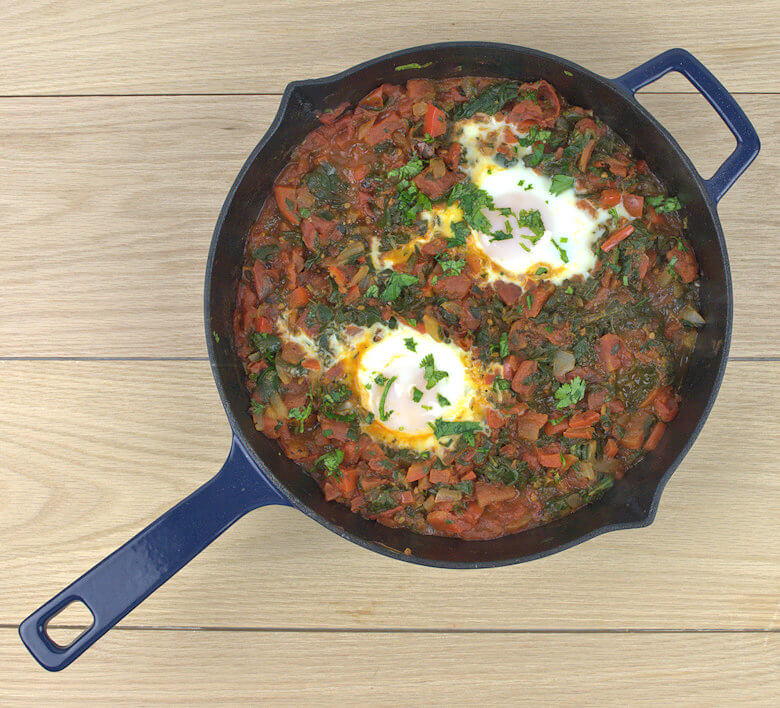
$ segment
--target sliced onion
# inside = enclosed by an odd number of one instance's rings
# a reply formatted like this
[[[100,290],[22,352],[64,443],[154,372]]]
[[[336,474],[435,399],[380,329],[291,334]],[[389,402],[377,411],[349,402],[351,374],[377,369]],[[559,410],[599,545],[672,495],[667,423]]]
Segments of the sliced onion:
[[[608,474],[613,475],[619,470],[619,462],[615,459],[602,458],[593,461],[592,466],[594,471],[603,474]]]
[[[273,413],[273,417],[280,419],[286,418],[288,414],[288,410],[281,398],[278,392],[274,392],[269,399],[269,408]]]
[[[680,317],[689,324],[695,327],[700,327],[705,324],[705,320],[697,310],[690,305],[687,305],[680,313]]]
[[[458,490],[452,489],[442,489],[437,492],[435,499],[435,503],[448,502],[456,502],[461,500],[462,496],[462,492]]]
[[[342,264],[346,262],[354,256],[358,255],[364,251],[364,246],[362,242],[358,241],[353,241],[347,245],[336,258],[336,264]]]
[[[441,341],[441,334],[439,325],[436,319],[426,314],[423,317],[423,324],[427,333],[437,341]]]
[[[347,285],[350,289],[364,279],[369,273],[369,269],[367,265],[362,265]]]
[[[575,367],[576,362],[574,356],[571,352],[564,350],[557,350],[553,359],[553,374],[555,378],[561,378]]]

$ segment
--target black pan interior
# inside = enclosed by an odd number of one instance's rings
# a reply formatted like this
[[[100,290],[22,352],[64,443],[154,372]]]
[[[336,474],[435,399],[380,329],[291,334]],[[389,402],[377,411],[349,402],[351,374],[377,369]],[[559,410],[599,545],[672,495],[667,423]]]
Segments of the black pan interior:
[[[605,530],[646,525],[652,521],[661,489],[698,433],[716,395],[727,356],[731,323],[731,286],[726,249],[717,216],[693,166],[674,140],[631,96],[612,83],[580,67],[553,56],[520,47],[487,43],[453,43],[413,48],[377,59],[330,78],[292,83],[285,93],[278,117],[246,163],[226,201],[215,230],[206,278],[206,323],[212,367],[232,427],[260,466],[294,505],[340,535],[373,550],[413,562],[450,567],[482,567],[529,560],[581,542]],[[690,238],[702,268],[701,309],[706,321],[681,388],[683,400],[679,414],[658,447],[596,503],[546,526],[488,542],[471,542],[418,535],[402,530],[392,530],[351,513],[345,506],[325,501],[317,485],[281,453],[277,445],[256,431],[248,411],[249,403],[240,364],[233,348],[232,315],[246,236],[270,191],[274,178],[288,160],[294,146],[319,123],[314,111],[334,107],[345,100],[354,103],[382,82],[401,82],[414,77],[444,78],[461,75],[483,75],[531,81],[541,78],[553,84],[572,103],[591,108],[622,136],[687,206]],[[429,65],[422,69],[394,70],[398,66],[413,63]]]

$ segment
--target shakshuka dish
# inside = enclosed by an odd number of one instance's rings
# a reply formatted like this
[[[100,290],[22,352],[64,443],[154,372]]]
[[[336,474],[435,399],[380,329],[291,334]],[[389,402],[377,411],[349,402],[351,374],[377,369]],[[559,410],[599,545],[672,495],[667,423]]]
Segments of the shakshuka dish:
[[[357,103],[321,113],[321,124],[297,146],[249,234],[234,316],[235,342],[245,369],[255,425],[318,482],[326,498],[387,526],[472,540],[491,539],[549,522],[594,500],[660,444],[679,407],[676,388],[703,321],[698,311],[698,265],[685,231],[684,208],[616,133],[589,110],[568,104],[550,83],[467,77],[443,80],[414,79],[403,85],[382,84]]]

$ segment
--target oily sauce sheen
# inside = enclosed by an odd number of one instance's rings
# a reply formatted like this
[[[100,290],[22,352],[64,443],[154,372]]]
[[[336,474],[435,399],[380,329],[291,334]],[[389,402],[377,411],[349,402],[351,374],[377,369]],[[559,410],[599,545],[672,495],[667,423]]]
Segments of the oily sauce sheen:
[[[236,347],[245,368],[255,425],[319,483],[326,498],[387,526],[472,540],[495,538],[545,523],[596,499],[644,455],[663,445],[665,429],[678,413],[677,385],[703,320],[697,311],[698,264],[685,234],[684,208],[608,126],[589,110],[568,105],[551,84],[465,77],[443,80],[414,79],[403,85],[382,84],[353,107],[345,104],[320,116],[321,124],[295,150],[248,237],[234,318]]]

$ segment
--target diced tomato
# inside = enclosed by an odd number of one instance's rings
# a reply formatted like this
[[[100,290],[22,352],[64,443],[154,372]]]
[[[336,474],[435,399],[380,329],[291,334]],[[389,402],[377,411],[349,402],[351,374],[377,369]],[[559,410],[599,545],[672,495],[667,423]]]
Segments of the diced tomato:
[[[604,208],[609,208],[617,206],[621,200],[621,195],[619,191],[615,189],[606,189],[602,191],[600,199],[600,205]]]
[[[410,491],[405,491],[400,494],[399,500],[401,505],[405,505],[410,504],[414,501],[414,494]]]
[[[344,102],[335,108],[329,111],[325,111],[319,115],[319,119],[324,125],[332,125],[342,113],[350,106],[350,102]]]
[[[618,451],[618,446],[616,441],[613,437],[609,437],[604,446],[604,455],[607,459],[611,459],[615,457]]]
[[[452,142],[449,146],[447,150],[442,157],[447,167],[451,170],[455,171],[458,167],[462,150],[462,146],[459,142]]]
[[[463,513],[459,514],[454,513],[450,510],[438,508],[430,512],[426,518],[429,524],[435,529],[449,535],[460,534],[474,527],[482,514],[482,509],[476,501],[469,503],[466,509]]]
[[[370,108],[368,109],[378,110],[382,108],[384,103],[384,84],[375,89],[361,100],[359,104],[361,107]]]
[[[289,308],[296,309],[302,307],[308,303],[310,298],[305,288],[301,287],[298,287],[291,292],[288,300]]]
[[[644,425],[646,418],[646,414],[634,414],[629,420],[625,428],[623,436],[620,441],[622,446],[631,449],[637,450],[641,448],[644,438]]]
[[[551,446],[537,450],[537,457],[539,461],[544,467],[558,469],[566,469],[578,459],[574,456],[569,454],[565,454]]]
[[[589,391],[586,399],[588,408],[592,410],[600,410],[604,404],[608,395],[606,388],[594,391]]]
[[[269,318],[262,316],[256,316],[253,320],[253,327],[256,332],[263,333],[269,333],[273,331],[273,324]]]
[[[628,193],[624,193],[622,198],[624,207],[630,216],[637,218],[641,217],[643,212],[644,197]]]
[[[482,507],[493,504],[513,499],[518,495],[518,491],[516,487],[507,485],[484,482],[479,481],[475,483],[474,493],[478,504]]]
[[[408,484],[422,479],[428,472],[430,465],[424,462],[418,462],[411,464],[407,471],[405,480]]]
[[[653,410],[656,416],[663,422],[669,422],[676,417],[678,410],[678,404],[675,396],[669,387],[664,387],[658,391],[653,401]]]
[[[450,469],[445,468],[443,469],[430,469],[429,478],[432,484],[437,484],[442,483],[447,484],[454,480]]]
[[[570,417],[569,424],[569,428],[575,428],[591,426],[600,420],[600,414],[594,410],[590,410],[585,412],[577,412]]]
[[[494,285],[496,291],[500,298],[506,305],[511,307],[515,305],[520,298],[523,291],[521,287],[516,284],[498,280]]]
[[[568,428],[563,434],[564,437],[568,439],[592,439],[595,430],[591,427],[578,427],[576,428]]]
[[[423,125],[424,132],[435,138],[445,133],[447,127],[446,114],[440,109],[433,104],[429,102]]]
[[[304,219],[301,225],[302,238],[305,244],[310,251],[316,251],[318,233],[311,220],[309,219]]]
[[[635,229],[633,225],[629,224],[611,233],[602,244],[601,248],[604,252],[608,252],[626,238],[632,234]]]
[[[586,144],[584,148],[580,157],[579,163],[579,167],[582,172],[585,172],[595,146],[595,139],[590,139]]]
[[[545,434],[551,436],[561,432],[565,430],[568,426],[568,419],[564,418],[555,423],[550,420],[544,425],[544,430]]]
[[[373,146],[390,138],[392,134],[405,128],[406,124],[403,118],[397,112],[393,112],[388,115],[374,124],[367,132],[364,139],[367,144]]]
[[[290,186],[276,185],[274,188],[274,194],[277,205],[283,217],[293,224],[298,225],[300,220],[296,212],[296,204],[297,188]]]
[[[485,412],[485,420],[487,424],[490,428],[497,429],[501,428],[505,424],[505,420],[495,409],[491,408],[487,408]]]
[[[520,363],[514,376],[511,382],[511,389],[522,396],[529,396],[535,387],[533,383],[525,381],[537,371],[538,367],[538,362],[531,360],[527,360]]]
[[[660,421],[655,424],[647,438],[643,446],[644,449],[649,451],[654,450],[664,433],[666,428],[665,423]]]
[[[669,262],[674,263],[673,267],[683,282],[688,283],[692,282],[698,276],[698,265],[694,256],[690,248],[686,248],[684,251],[677,248],[672,248],[667,252],[666,257]]]
[[[443,296],[451,300],[458,300],[464,298],[471,289],[472,281],[467,275],[462,273],[458,275],[439,277],[433,288],[434,292],[438,295]]]
[[[615,334],[609,333],[602,336],[599,340],[598,349],[599,359],[607,372],[612,372],[617,370],[621,366],[620,351],[620,340]]]
[[[531,410],[527,410],[517,419],[516,426],[516,433],[519,438],[531,441],[537,440],[539,436],[539,432],[543,425],[547,422],[548,418],[546,414],[539,413]]]

